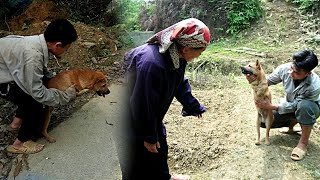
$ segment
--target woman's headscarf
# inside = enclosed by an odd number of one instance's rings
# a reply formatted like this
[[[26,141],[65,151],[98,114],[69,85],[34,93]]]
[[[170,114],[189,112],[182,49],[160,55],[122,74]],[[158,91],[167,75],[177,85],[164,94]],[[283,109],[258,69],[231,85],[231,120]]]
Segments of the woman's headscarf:
[[[179,54],[178,49],[176,43],[180,44],[181,46],[193,48],[198,48],[205,47],[210,44],[210,32],[208,27],[201,21],[197,19],[193,18],[188,19],[184,20],[177,23],[157,33],[148,40],[147,43],[159,44],[159,52],[162,53],[166,52],[168,49],[175,68],[179,68]]]

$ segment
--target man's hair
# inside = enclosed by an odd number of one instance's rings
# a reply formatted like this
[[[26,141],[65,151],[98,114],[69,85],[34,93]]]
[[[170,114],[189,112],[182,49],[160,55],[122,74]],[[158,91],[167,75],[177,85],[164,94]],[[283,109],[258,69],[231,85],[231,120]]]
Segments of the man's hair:
[[[62,47],[67,46],[65,45],[70,44],[73,42],[77,40],[78,36],[76,31],[74,27],[68,20],[64,19],[57,19],[55,20],[54,20],[49,24],[44,33],[45,40],[48,42],[60,42],[62,43]]]
[[[308,72],[312,71],[318,64],[318,60],[317,56],[311,51],[309,50],[304,50],[296,52],[293,56],[294,65],[295,65],[297,69],[302,69]]]

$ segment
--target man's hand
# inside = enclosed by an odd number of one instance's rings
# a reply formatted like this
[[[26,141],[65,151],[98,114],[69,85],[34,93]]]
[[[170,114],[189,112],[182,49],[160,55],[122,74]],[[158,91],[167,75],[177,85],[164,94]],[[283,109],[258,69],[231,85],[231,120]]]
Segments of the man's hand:
[[[254,75],[246,74],[246,79],[248,80],[249,84],[250,84],[256,80],[258,78]]]
[[[273,105],[268,101],[255,101],[256,108],[257,107],[262,109],[271,110],[277,110],[278,108],[278,107]]]
[[[160,148],[160,143],[158,142],[154,144],[148,143],[144,141],[144,145],[147,149],[149,152],[154,153],[158,153],[157,148]]]
[[[75,85],[73,85],[69,87],[65,90],[65,92],[70,99],[70,101],[75,99],[76,98],[76,94]]]

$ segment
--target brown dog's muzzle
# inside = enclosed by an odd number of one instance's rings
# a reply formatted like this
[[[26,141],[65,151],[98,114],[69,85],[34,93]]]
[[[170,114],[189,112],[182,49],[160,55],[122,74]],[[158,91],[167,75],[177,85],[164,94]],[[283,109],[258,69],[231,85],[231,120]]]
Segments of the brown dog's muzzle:
[[[108,89],[105,91],[96,91],[96,93],[100,96],[106,97],[104,96],[110,93],[110,90]]]

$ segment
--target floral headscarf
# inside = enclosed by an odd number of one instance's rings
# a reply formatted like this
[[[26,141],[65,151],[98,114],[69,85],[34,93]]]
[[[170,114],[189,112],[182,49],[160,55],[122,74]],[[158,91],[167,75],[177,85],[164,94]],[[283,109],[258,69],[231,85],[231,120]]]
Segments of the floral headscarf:
[[[210,44],[210,32],[208,27],[201,21],[197,19],[193,18],[188,19],[184,20],[177,23],[157,33],[148,40],[147,43],[159,44],[159,52],[162,53],[166,52],[168,49],[175,68],[179,68],[179,54],[176,42],[177,43],[185,47],[198,48],[205,47]]]

